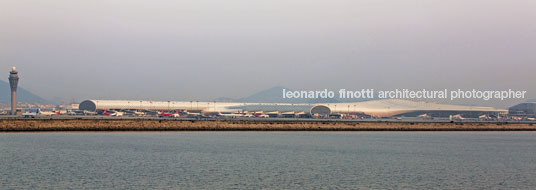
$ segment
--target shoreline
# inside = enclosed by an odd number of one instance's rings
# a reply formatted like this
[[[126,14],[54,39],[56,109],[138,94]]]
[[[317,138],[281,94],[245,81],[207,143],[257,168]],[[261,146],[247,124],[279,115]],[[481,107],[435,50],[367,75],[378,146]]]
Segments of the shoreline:
[[[149,119],[145,120],[135,119],[68,119],[39,118],[35,119],[0,119],[0,132],[48,132],[75,131],[102,132],[153,131],[157,132],[174,131],[192,132],[199,131],[292,131],[300,132],[305,131],[407,131],[536,131],[536,123],[481,122],[441,122],[425,121],[421,122],[393,121],[362,121],[356,120],[352,121],[324,120],[242,120],[194,120],[172,119]]]

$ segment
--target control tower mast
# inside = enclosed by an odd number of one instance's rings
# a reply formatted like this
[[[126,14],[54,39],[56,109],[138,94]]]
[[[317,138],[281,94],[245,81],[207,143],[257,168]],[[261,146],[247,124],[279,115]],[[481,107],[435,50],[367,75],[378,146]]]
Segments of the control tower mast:
[[[12,115],[16,115],[16,103],[17,105],[16,98],[16,92],[19,78],[18,76],[18,72],[16,71],[16,67],[12,67],[12,69],[10,73],[9,80],[10,85],[11,89],[11,113]]]

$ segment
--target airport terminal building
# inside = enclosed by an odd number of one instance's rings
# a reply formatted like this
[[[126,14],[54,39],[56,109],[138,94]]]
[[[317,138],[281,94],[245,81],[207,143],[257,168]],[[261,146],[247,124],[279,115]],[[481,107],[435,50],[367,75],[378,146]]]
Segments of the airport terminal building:
[[[426,114],[431,117],[448,117],[451,115],[460,115],[469,118],[477,118],[482,115],[495,116],[508,114],[508,110],[490,107],[470,106],[466,106],[445,104],[441,104],[433,102],[415,101],[400,99],[384,99],[380,100],[376,100],[352,103],[346,103],[326,104],[334,113],[353,113],[358,112],[377,117],[415,117],[424,114]]]
[[[295,104],[273,103],[243,103],[221,102],[210,102],[188,101],[152,101],[118,100],[87,100],[80,103],[79,109],[88,111],[109,110],[148,110],[157,111],[164,110],[166,111],[179,110],[198,113],[239,113],[250,112],[280,114],[288,114],[327,115],[331,114],[330,110],[327,106],[312,104]]]
[[[407,100],[393,99],[386,99],[382,100],[378,100],[348,103],[330,103],[308,104],[267,103],[248,103],[226,102],[210,102],[188,101],[155,101],[133,100],[87,100],[80,103],[79,109],[93,112],[101,110],[148,110],[157,111],[164,110],[169,111],[174,110],[178,110],[190,112],[211,114],[216,113],[242,113],[252,112],[268,114],[272,116],[305,116],[340,114],[363,114],[375,117],[415,117],[424,114],[434,117],[446,117],[459,114],[464,117],[473,118],[477,118],[481,115],[498,115],[507,114],[509,110],[498,109],[490,107],[463,106],[457,105],[440,104],[431,102],[420,102]]]

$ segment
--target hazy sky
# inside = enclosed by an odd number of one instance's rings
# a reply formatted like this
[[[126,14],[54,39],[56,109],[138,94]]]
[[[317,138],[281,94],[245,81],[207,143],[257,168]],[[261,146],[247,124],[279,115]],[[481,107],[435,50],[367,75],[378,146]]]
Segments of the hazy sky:
[[[62,0],[36,1],[20,0],[0,0],[0,67],[6,81],[12,64],[20,68],[21,86],[46,98],[56,97],[79,100],[90,98],[166,99],[181,100],[227,97],[239,98],[273,86],[283,86],[294,89],[347,89],[442,88],[515,89],[529,91],[529,96],[536,98],[536,0],[390,0],[268,0],[262,1],[240,0],[194,0],[186,1],[164,0],[98,0],[84,1]],[[489,105],[502,103],[484,103]]]

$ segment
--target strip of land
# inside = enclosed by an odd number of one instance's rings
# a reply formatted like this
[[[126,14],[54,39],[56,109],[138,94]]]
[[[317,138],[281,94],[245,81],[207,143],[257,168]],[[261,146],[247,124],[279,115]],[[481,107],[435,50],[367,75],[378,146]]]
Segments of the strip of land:
[[[309,120],[181,120],[159,119],[0,119],[0,132],[20,132],[51,131],[536,131],[536,123],[482,122],[407,122],[385,121],[365,121]]]

